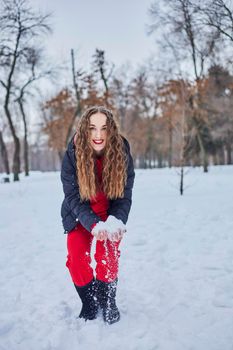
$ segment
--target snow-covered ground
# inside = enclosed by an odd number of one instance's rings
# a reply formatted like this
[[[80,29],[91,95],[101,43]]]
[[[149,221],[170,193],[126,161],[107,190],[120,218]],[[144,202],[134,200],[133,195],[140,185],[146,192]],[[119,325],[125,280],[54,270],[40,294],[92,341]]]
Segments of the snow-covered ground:
[[[63,195],[58,173],[43,173],[35,172],[28,178],[21,177],[21,183],[0,184],[0,330],[0,350],[11,350],[120,350],[233,350],[233,166],[211,168],[209,174],[204,174],[201,169],[191,169],[184,179],[188,186],[182,198],[178,192],[179,178],[174,169],[136,171],[136,175],[133,205],[128,223],[128,232],[121,245],[121,255],[118,294],[117,298],[122,317],[119,323],[109,326],[105,325],[101,319],[85,322],[77,318],[81,305],[65,265],[66,257],[66,237],[63,233],[60,218],[60,205]]]

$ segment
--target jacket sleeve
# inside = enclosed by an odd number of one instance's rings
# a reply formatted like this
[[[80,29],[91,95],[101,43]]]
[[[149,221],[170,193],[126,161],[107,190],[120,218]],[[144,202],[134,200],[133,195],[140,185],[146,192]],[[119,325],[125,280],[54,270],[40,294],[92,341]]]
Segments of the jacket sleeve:
[[[113,215],[114,216],[118,219],[122,220],[123,223],[126,224],[130,210],[132,202],[132,191],[134,183],[135,174],[134,169],[133,159],[130,152],[130,147],[128,142],[125,138],[124,141],[127,157],[127,179],[125,187],[124,192],[123,198],[118,198],[110,201],[110,206],[108,212],[109,215]]]
[[[68,207],[72,213],[72,214],[76,219],[76,221],[79,221],[83,227],[87,229],[90,232],[93,225],[101,220],[100,217],[95,214],[91,208],[89,201],[81,201],[79,189],[77,181],[76,169],[70,158],[68,151],[66,152],[63,159],[61,171],[61,180],[63,185],[63,189],[65,197],[65,202]]]

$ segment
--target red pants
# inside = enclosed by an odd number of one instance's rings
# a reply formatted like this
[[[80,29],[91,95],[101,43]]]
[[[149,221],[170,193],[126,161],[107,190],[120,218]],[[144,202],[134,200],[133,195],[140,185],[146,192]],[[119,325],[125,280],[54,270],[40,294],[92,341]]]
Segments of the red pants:
[[[68,234],[67,241],[67,245],[68,253],[66,265],[68,267],[73,283],[79,286],[83,286],[89,283],[93,279],[94,275],[91,265],[91,257],[90,252],[93,239],[93,235],[89,232],[79,223],[75,229]],[[120,255],[119,246],[120,242],[102,241],[96,241],[96,251],[94,255],[96,263],[96,278],[101,281],[108,282],[112,282],[117,278],[118,270],[118,263]]]

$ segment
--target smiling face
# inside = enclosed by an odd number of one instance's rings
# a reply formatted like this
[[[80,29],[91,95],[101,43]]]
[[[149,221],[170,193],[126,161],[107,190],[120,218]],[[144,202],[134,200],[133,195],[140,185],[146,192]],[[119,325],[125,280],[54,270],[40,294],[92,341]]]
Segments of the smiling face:
[[[99,113],[92,114],[90,117],[90,123],[89,127],[90,131],[90,142],[96,154],[100,155],[103,151],[106,145],[107,133],[107,127],[106,123],[107,119],[106,115],[98,112]]]

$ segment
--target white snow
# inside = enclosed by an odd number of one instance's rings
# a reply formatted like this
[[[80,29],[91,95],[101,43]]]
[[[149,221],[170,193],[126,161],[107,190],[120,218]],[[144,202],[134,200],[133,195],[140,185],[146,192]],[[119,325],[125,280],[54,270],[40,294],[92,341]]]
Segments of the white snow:
[[[127,230],[126,226],[122,221],[111,215],[110,214],[105,222],[101,221],[98,222],[94,227],[91,232],[96,238],[98,234],[101,231],[106,231],[107,235],[106,237],[111,241],[118,241],[120,237],[121,239]]]
[[[21,183],[0,184],[0,270],[0,350],[93,350],[227,350],[233,350],[233,166],[211,167],[209,174],[204,174],[201,169],[190,169],[184,180],[188,186],[183,197],[178,194],[179,179],[174,169],[137,170],[136,175],[133,204],[125,235],[121,245],[120,269],[117,301],[121,314],[120,322],[110,326],[105,325],[101,318],[87,322],[77,318],[81,305],[65,265],[66,259],[66,237],[63,233],[60,217],[60,206],[63,196],[59,173],[43,173],[35,172],[28,178],[21,177]]]

